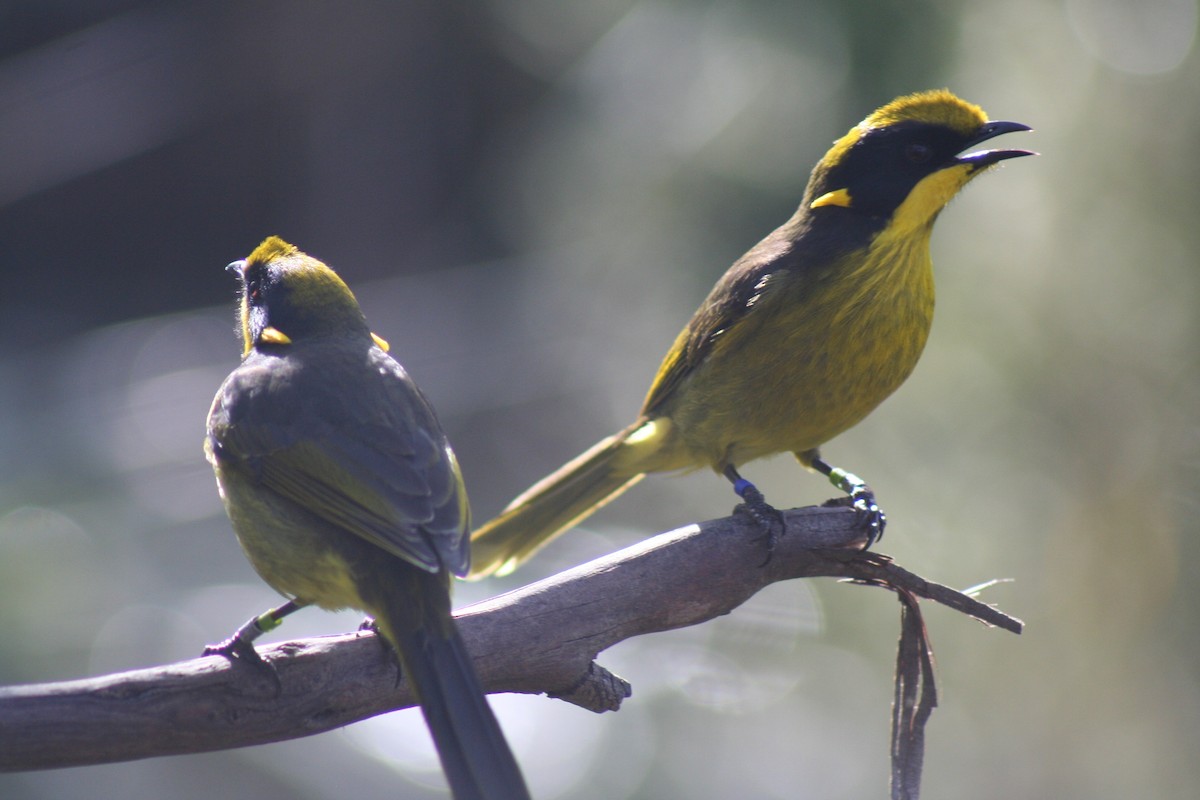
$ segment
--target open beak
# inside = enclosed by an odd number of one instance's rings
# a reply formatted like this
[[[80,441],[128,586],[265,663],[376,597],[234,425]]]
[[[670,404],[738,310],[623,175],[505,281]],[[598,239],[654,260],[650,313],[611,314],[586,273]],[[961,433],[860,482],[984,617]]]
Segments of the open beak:
[[[1007,159],[1038,154],[1032,151],[1017,149],[999,149],[997,150],[983,150],[971,152],[959,156],[955,159],[956,163],[972,165],[977,170]],[[1008,121],[991,121],[982,126],[977,135],[966,143],[964,150],[1001,135],[1008,133],[1027,131],[1033,130],[1030,126],[1020,123]]]

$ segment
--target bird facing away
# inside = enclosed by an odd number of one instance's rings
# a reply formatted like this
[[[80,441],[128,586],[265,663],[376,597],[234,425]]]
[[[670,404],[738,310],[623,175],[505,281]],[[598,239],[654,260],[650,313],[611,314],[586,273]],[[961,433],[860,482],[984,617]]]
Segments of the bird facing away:
[[[450,575],[465,575],[469,562],[469,507],[458,464],[432,409],[405,371],[386,351],[386,343],[371,333],[353,293],[329,267],[278,238],[269,237],[247,259],[228,265],[242,283],[240,317],[245,346],[242,363],[228,376],[215,397],[208,420],[205,450],[216,474],[219,491],[242,548],[259,575],[290,602],[258,619],[270,628],[289,612],[309,604],[332,610],[352,608],[371,614],[415,691],[454,796],[460,800],[518,800],[529,797],[519,769],[490,708],[450,612]],[[222,646],[208,650],[258,661],[250,643],[264,626],[253,621]]]
[[[771,508],[737,470],[746,462],[787,451],[846,491],[868,527],[868,547],[882,532],[885,518],[864,481],[823,461],[817,448],[865,418],[911,374],[925,345],[933,316],[934,288],[929,242],[938,213],[971,179],[1000,161],[1033,153],[1023,150],[965,151],[998,135],[1030,129],[1020,123],[989,121],[982,108],[941,90],[902,96],[876,110],[837,141],[813,169],[800,206],[791,218],[735,262],[716,284],[664,357],[635,422],[605,439],[520,495],[497,517],[476,530],[472,538],[473,577],[510,572],[558,534],[574,525],[647,474],[709,467],[730,479],[758,522],[769,525]]]

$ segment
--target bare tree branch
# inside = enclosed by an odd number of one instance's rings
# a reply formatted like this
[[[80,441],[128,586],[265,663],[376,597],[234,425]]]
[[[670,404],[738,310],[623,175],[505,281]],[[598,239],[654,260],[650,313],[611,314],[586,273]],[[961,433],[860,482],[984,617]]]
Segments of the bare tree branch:
[[[1022,623],[968,596],[905,571],[881,554],[859,552],[862,541],[855,512],[843,507],[811,507],[784,512],[787,528],[768,560],[765,542],[753,524],[739,515],[690,526],[651,538],[624,550],[462,610],[456,617],[487,692],[544,693],[598,712],[617,709],[630,692],[628,684],[593,661],[598,653],[626,638],[697,624],[730,612],[768,584],[793,578],[831,576],[881,585],[942,603],[992,625],[1019,633]],[[56,768],[239,747],[313,735],[415,702],[375,635],[363,632],[262,646],[258,651],[278,671],[279,687],[266,675],[219,657],[205,657],[171,665],[63,683],[0,688],[0,771]]]

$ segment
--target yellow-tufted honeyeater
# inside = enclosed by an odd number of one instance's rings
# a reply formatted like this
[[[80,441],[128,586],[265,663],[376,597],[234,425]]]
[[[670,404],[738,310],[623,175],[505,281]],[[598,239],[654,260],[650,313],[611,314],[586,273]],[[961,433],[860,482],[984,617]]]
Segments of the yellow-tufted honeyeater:
[[[379,632],[394,649],[418,699],[455,797],[461,800],[528,798],[523,778],[489,706],[451,614],[449,584],[452,575],[464,576],[469,566],[469,506],[457,462],[432,409],[403,368],[386,352],[386,343],[372,334],[352,292],[328,266],[271,236],[246,259],[229,265],[242,281],[240,316],[245,348],[242,362],[221,385],[209,414],[205,448],[236,535],[258,574],[290,602],[246,625],[228,643],[210,650],[257,661],[251,640],[295,609],[310,604],[333,610],[353,607],[373,615]]]
[[[861,421],[909,376],[922,352],[932,321],[935,294],[928,242],[938,213],[971,179],[1001,160],[1032,154],[1022,149],[960,153],[998,135],[1030,129],[1021,123],[989,121],[982,109],[944,90],[905,95],[881,107],[835,142],[813,171],[796,214],[734,263],[712,290],[665,356],[636,420],[534,485],[473,534],[473,576],[511,571],[543,545],[649,473],[709,467],[728,478],[758,522],[769,529],[773,512],[756,488],[737,473],[741,464],[776,453],[790,452],[845,491],[868,525],[868,547],[883,531],[885,518],[863,480],[822,460],[817,447]]]

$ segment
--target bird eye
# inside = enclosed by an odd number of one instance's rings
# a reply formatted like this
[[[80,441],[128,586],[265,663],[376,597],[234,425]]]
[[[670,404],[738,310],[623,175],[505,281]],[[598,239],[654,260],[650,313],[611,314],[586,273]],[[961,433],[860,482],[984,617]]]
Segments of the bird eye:
[[[914,143],[906,146],[904,152],[906,158],[913,164],[923,164],[929,161],[932,157],[933,153],[932,148],[923,144]]]

